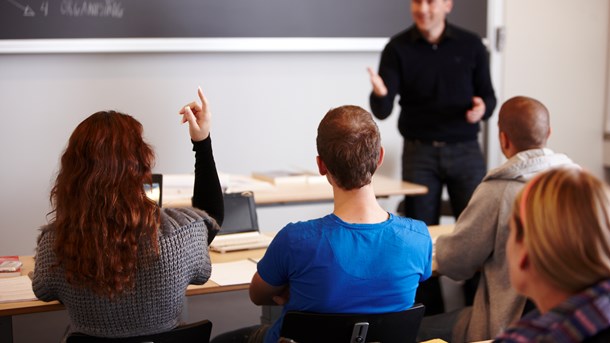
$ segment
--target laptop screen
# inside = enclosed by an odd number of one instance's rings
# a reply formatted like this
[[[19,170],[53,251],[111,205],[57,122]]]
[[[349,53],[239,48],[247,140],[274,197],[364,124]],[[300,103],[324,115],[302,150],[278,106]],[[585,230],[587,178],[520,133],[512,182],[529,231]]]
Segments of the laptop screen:
[[[160,208],[162,204],[162,174],[152,174],[152,184],[144,184],[144,189],[147,196],[152,200],[156,202]]]
[[[252,192],[240,192],[236,193],[224,193],[224,220],[220,231],[217,235],[222,235],[247,232],[259,232],[254,196]]]

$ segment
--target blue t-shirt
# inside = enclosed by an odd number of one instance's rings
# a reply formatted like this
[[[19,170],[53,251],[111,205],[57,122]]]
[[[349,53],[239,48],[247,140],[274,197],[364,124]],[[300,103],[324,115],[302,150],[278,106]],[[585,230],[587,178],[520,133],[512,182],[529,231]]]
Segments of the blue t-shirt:
[[[431,276],[432,252],[432,241],[426,225],[420,221],[391,214],[388,220],[375,224],[348,224],[333,214],[318,219],[289,224],[278,233],[258,264],[258,273],[264,281],[273,286],[290,285],[290,299],[283,309],[282,316],[267,333],[265,342],[277,342],[284,314],[290,310],[329,313],[380,313],[401,311],[413,306],[417,285]]]

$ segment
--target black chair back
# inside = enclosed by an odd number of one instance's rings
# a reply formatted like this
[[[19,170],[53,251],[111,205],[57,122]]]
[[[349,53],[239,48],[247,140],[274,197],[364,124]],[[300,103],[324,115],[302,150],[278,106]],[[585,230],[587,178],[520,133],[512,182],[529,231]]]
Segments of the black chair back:
[[[424,304],[416,304],[411,308],[401,312],[374,314],[335,314],[288,311],[284,317],[280,336],[298,343],[358,343],[371,342],[394,343],[407,343],[416,342],[417,335],[425,310]]]
[[[610,328],[608,328],[604,330],[589,338],[584,341],[584,343],[606,343],[610,342]]]
[[[204,320],[199,322],[178,327],[170,331],[149,335],[124,338],[107,338],[90,336],[80,333],[72,333],[67,338],[66,343],[209,343],[212,328],[212,324],[209,320]]]

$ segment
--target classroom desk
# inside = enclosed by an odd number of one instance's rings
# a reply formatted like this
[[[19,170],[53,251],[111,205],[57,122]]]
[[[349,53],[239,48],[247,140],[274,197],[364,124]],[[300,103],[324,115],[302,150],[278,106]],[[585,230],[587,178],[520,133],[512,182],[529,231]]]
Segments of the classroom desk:
[[[33,301],[27,301],[4,303],[0,303],[0,338],[10,337],[11,339],[6,342],[12,342],[12,316],[33,313],[63,310],[64,306],[57,301],[46,302],[35,300]],[[192,296],[248,289],[249,284],[221,286],[210,280],[203,285],[189,285],[186,292],[186,296]],[[232,252],[222,254],[210,251],[210,255],[212,263],[218,263],[236,261],[251,258],[260,258],[265,254],[265,249],[256,249],[252,250]],[[453,229],[453,224],[447,225],[430,226],[429,229],[433,240],[442,234],[451,232]],[[26,275],[34,269],[34,261],[33,256],[20,256],[20,260],[23,262],[22,271],[22,275]]]
[[[28,301],[4,303],[0,303],[0,317],[5,316],[52,311],[64,309],[64,306],[57,301],[47,302],[36,300],[34,301]],[[249,284],[221,286],[210,280],[203,285],[189,285],[186,292],[186,296],[191,296],[205,294],[247,289]],[[249,258],[260,258],[265,254],[265,249],[253,249],[255,250],[239,251],[222,254],[210,251],[210,255],[212,263],[218,263],[236,261]],[[26,275],[34,269],[34,261],[33,256],[19,256],[23,264],[22,269],[22,275]]]
[[[270,187],[252,189],[255,199],[256,205],[277,205],[332,201],[333,197],[332,188],[327,182],[307,184],[309,183],[282,185],[274,186],[269,183]],[[387,197],[397,195],[421,195],[427,193],[427,187],[422,185],[411,183],[381,175],[374,175],[372,182],[373,188],[377,197]],[[192,186],[188,187],[174,187],[167,185],[164,180],[163,191],[163,206],[170,207],[176,207],[191,206]],[[239,187],[248,187],[243,185]]]

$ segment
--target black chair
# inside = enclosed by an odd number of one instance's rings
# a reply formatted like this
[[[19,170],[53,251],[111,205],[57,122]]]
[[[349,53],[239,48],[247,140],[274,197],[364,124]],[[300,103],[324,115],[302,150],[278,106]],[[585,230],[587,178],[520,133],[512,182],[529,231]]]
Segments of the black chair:
[[[80,333],[72,333],[67,338],[66,343],[208,343],[210,339],[212,327],[212,323],[206,319],[202,321],[178,327],[172,330],[156,334],[124,338],[107,338],[90,336]]]
[[[401,312],[374,314],[334,314],[288,311],[284,317],[280,335],[288,341],[292,340],[298,343],[322,343],[326,342],[339,343],[358,343],[371,342],[394,343],[406,343],[415,342],[417,335],[425,310],[424,304],[416,304],[411,308]]]
[[[604,330],[589,338],[584,341],[584,343],[606,343],[610,342],[610,328],[608,328]]]

